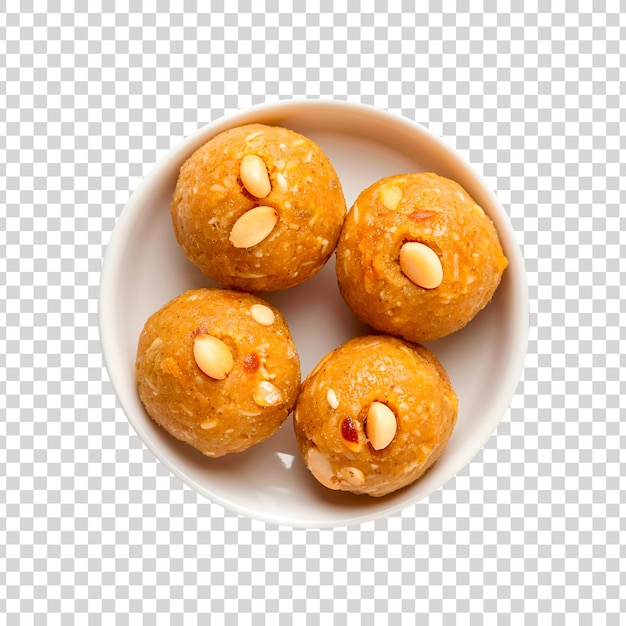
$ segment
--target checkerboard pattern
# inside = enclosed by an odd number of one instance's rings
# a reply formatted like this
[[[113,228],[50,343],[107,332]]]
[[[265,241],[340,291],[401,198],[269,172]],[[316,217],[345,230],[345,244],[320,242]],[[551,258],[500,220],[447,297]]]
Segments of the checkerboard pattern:
[[[626,17],[617,3],[568,0],[553,2],[320,0],[300,4],[291,0],[96,2],[28,0],[2,3],[0,22],[0,624],[186,623],[241,624],[337,623],[388,624],[621,624],[626,610],[626,421],[621,420],[626,387],[625,281],[626,127]],[[446,139],[482,172],[509,212],[526,260],[531,302],[529,355],[509,412],[483,451],[457,476],[427,500],[390,517],[356,527],[316,530],[277,527],[236,515],[203,499],[173,476],[145,449],[118,406],[102,362],[97,325],[97,299],[102,258],[114,225],[131,193],[160,156],[203,124],[251,104],[293,97],[333,98],[371,104],[418,121]]]

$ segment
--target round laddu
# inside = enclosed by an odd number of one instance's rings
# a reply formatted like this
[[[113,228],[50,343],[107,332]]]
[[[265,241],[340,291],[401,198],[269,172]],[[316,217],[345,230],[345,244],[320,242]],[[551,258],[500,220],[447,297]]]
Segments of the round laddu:
[[[440,362],[427,348],[390,336],[361,336],[349,341],[327,355],[307,377],[303,383],[294,414],[294,427],[299,450],[307,466],[317,480],[328,488],[375,496],[383,496],[413,483],[433,465],[443,452],[456,422],[458,401],[448,376]]]
[[[352,311],[363,321],[379,331],[417,342],[434,340],[459,330],[472,320],[490,301],[508,264],[492,221],[459,184],[432,173],[418,173],[394,176],[378,181],[360,194],[347,216],[337,248],[336,271],[341,294]]]
[[[198,289],[187,292],[172,300],[148,319],[139,338],[136,362],[136,379],[139,396],[150,416],[169,433],[211,457],[242,451],[266,439],[278,429],[295,405],[300,385],[300,363],[292,337],[281,313],[262,299],[247,293],[222,289]]]
[[[227,287],[251,291],[272,291],[285,289],[305,281],[320,270],[334,251],[346,213],[346,204],[339,179],[331,163],[316,143],[292,130],[259,124],[251,124],[226,131],[213,138],[193,153],[181,168],[171,206],[172,221],[178,242],[189,259],[211,278]]]

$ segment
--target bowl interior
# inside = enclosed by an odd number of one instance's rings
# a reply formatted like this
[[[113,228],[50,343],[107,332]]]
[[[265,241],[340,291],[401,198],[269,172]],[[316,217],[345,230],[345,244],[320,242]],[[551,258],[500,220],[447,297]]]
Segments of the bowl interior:
[[[131,198],[113,233],[103,268],[100,298],[100,333],[108,372],[121,404],[134,429],[154,454],[187,484],[205,496],[231,510],[271,522],[296,526],[346,525],[380,517],[403,508],[427,496],[453,477],[483,446],[504,415],[519,379],[526,351],[528,326],[527,292],[523,262],[506,212],[472,169],[439,139],[417,124],[368,107],[343,103],[309,101],[281,103],[257,107],[204,127],[161,161]],[[211,460],[168,435],[149,418],[137,396],[134,377],[134,363],[138,336],[148,316],[183,291],[201,286],[216,286],[188,261],[176,243],[168,208],[181,164],[200,145],[224,129],[252,122],[276,124],[295,130],[318,142],[338,171],[349,207],[361,190],[384,176],[415,171],[433,171],[461,183],[494,221],[510,264],[492,302],[464,329],[444,339],[428,344],[446,367],[459,398],[458,423],[447,447],[437,464],[415,484],[381,499],[325,490],[310,476],[298,454],[290,417],[273,437],[244,453]],[[281,308],[290,326],[301,357],[304,377],[324,355],[351,337],[370,331],[350,313],[340,296],[335,279],[334,258],[310,281],[280,293],[259,294]]]

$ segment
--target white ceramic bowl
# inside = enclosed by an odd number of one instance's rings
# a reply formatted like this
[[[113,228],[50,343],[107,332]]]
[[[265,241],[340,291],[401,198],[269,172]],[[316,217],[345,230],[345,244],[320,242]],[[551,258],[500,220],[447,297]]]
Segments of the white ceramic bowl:
[[[521,374],[527,347],[528,321],[527,288],[523,261],[507,214],[479,176],[446,144],[423,127],[395,115],[366,106],[332,101],[285,101],[246,110],[204,126],[161,160],[132,196],[119,219],[108,247],[101,277],[99,312],[101,343],[110,378],[128,420],[151,451],[185,483],[214,502],[239,513],[278,524],[316,527],[348,525],[388,515],[423,499],[453,477],[482,448],[506,412]],[[318,142],[338,171],[349,208],[360,191],[383,176],[414,171],[432,171],[459,182],[495,221],[509,265],[492,302],[463,330],[429,345],[448,371],[460,401],[456,428],[442,457],[426,475],[411,486],[381,499],[330,491],[319,485],[305,468],[297,450],[290,417],[272,438],[245,452],[211,460],[163,431],[148,417],[136,393],[134,370],[137,340],[146,319],[170,299],[193,287],[216,286],[188,261],[176,243],[171,223],[169,207],[180,166],[193,151],[212,137],[228,128],[254,122],[279,125],[295,130]],[[304,377],[323,356],[349,338],[369,331],[352,316],[340,297],[334,275],[334,256],[324,269],[310,281],[284,292],[261,295],[280,307],[289,323],[300,354]]]

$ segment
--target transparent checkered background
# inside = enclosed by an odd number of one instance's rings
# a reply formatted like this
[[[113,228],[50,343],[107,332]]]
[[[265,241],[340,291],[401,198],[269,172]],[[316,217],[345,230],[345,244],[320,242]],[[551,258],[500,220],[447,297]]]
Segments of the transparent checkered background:
[[[625,427],[620,418],[626,376],[624,320],[624,221],[620,211],[626,203],[626,116],[625,111],[626,19],[615,2],[449,2],[313,1],[296,1],[184,2],[71,2],[2,2],[0,52],[0,572],[0,623],[182,623],[183,612],[191,623],[240,624],[319,624],[335,616],[335,623],[396,624],[516,624],[618,624],[626,612]],[[291,530],[240,517],[206,501],[169,474],[135,435],[117,403],[102,362],[97,326],[97,301],[101,261],[115,223],[129,196],[160,156],[203,124],[248,105],[291,97],[332,98],[368,103],[418,121],[446,139],[482,172],[509,212],[526,259],[531,303],[529,356],[511,409],[484,450],[453,480],[427,500],[391,517],[357,527],[321,530]]]

